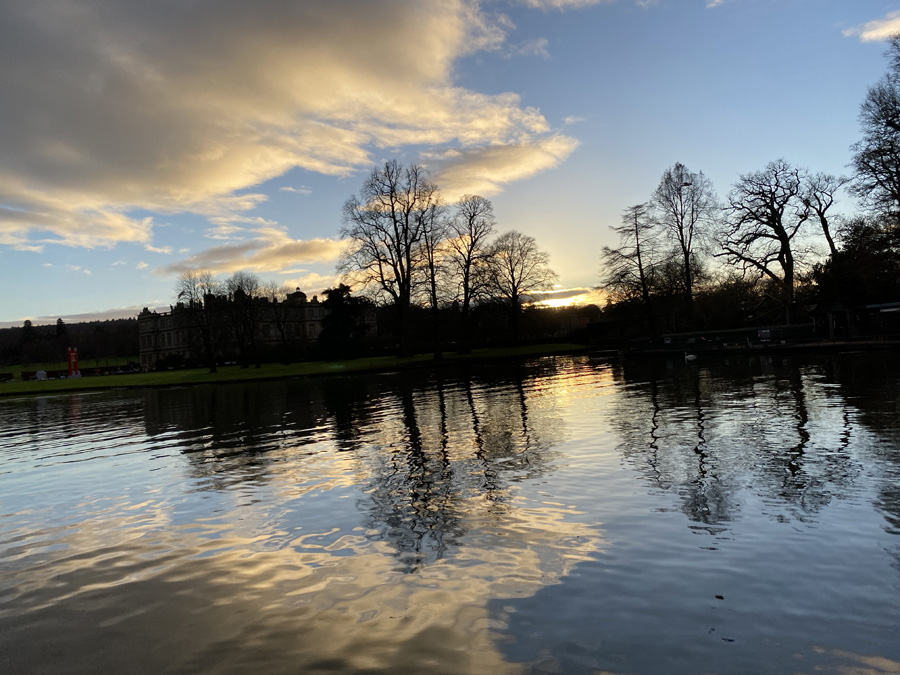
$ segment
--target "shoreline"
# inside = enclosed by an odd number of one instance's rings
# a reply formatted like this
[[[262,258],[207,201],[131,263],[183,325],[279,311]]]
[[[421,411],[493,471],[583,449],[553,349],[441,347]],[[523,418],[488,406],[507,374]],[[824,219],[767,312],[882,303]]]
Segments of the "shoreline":
[[[445,352],[441,360],[436,361],[431,353],[414,355],[409,357],[385,356],[333,361],[318,361],[289,364],[265,364],[261,367],[222,366],[216,373],[210,373],[207,368],[130,374],[101,375],[70,379],[0,383],[0,399],[21,396],[46,395],[127,389],[157,388],[261,382],[308,377],[373,372],[386,372],[416,368],[474,364],[515,359],[588,353],[589,349],[584,345],[565,343],[477,349],[468,354]]]
[[[636,358],[671,357],[689,353],[696,356],[709,355],[721,356],[767,354],[808,354],[835,353],[855,351],[877,351],[900,350],[900,340],[843,340],[812,342],[796,342],[788,343],[782,342],[758,343],[750,345],[740,344],[726,346],[722,345],[683,344],[654,348],[627,349],[620,352],[623,358]]]
[[[477,349],[468,354],[445,352],[441,360],[435,361],[432,353],[418,354],[408,357],[384,356],[332,361],[313,361],[290,364],[264,364],[260,367],[221,366],[217,373],[210,373],[206,368],[143,373],[88,376],[83,378],[37,381],[9,381],[0,383],[0,400],[22,396],[45,395],[126,389],[158,388],[262,382],[333,375],[395,371],[422,368],[439,368],[537,357],[586,354],[601,358],[632,359],[673,358],[689,353],[694,357],[778,354],[783,355],[809,355],[847,352],[900,350],[900,340],[880,340],[876,341],[844,341],[786,344],[772,343],[766,344],[723,346],[680,345],[664,348],[626,349],[601,348],[571,343],[545,344]]]

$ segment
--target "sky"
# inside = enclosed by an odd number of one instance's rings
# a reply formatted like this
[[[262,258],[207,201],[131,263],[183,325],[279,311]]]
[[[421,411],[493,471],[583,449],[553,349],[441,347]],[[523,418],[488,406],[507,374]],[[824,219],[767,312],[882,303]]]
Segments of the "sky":
[[[424,165],[449,202],[469,192],[492,199],[499,232],[516,229],[535,237],[559,275],[559,295],[577,297],[599,283],[601,247],[617,243],[612,232],[626,207],[648,200],[664,171],[678,161],[709,176],[721,198],[740,177],[780,157],[816,172],[849,173],[850,146],[859,139],[858,111],[867,89],[886,72],[885,39],[900,29],[900,2],[879,0],[288,0],[0,0],[0,326],[128,317],[174,303],[175,279],[183,270],[204,269],[226,276],[239,269],[316,294],[335,284],[343,205],[375,167],[391,159]],[[857,206],[845,196],[838,208],[851,213]]]

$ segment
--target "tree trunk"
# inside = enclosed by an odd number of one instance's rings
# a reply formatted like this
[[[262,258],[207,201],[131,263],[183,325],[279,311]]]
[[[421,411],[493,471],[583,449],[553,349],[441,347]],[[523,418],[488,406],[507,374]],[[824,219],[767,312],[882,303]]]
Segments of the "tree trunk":
[[[511,307],[511,324],[513,341],[518,344],[520,340],[520,336],[519,332],[520,328],[520,321],[521,307],[517,297],[512,300]]]
[[[461,312],[460,321],[460,336],[459,353],[464,354],[469,354],[472,350],[470,334],[470,312],[468,307],[464,304]]]
[[[443,359],[442,338],[440,327],[440,315],[439,310],[436,306],[432,311],[432,323],[433,359],[436,361],[440,361]]]
[[[784,265],[783,291],[785,306],[785,323],[789,325],[793,322],[794,296],[794,268],[792,260],[787,260]]]
[[[403,357],[412,355],[412,342],[409,327],[409,312],[410,306],[409,299],[401,297],[396,301],[397,315],[397,322],[398,342],[399,356]]]
[[[685,297],[689,314],[689,320],[692,319],[691,312],[693,303],[692,292],[692,286],[693,280],[691,268],[691,259],[690,252],[684,249],[684,271],[685,293]]]

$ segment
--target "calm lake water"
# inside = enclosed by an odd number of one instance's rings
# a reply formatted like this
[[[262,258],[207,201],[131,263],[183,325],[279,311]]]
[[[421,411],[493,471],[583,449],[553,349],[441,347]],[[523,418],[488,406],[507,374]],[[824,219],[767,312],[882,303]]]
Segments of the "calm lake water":
[[[443,372],[421,371],[230,386],[98,393],[0,400],[0,673],[235,673],[418,672],[441,673],[900,673],[900,361],[891,354],[847,354],[803,360],[761,357],[616,363],[588,357],[561,357]]]

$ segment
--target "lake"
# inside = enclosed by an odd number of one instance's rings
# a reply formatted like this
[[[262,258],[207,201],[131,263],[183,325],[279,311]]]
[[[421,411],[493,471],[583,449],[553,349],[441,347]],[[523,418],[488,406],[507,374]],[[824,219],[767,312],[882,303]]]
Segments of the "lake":
[[[887,352],[802,358],[749,356],[616,362],[588,356],[556,357],[439,371],[423,370],[235,385],[0,399],[0,673],[379,673],[900,673],[900,359]]]

